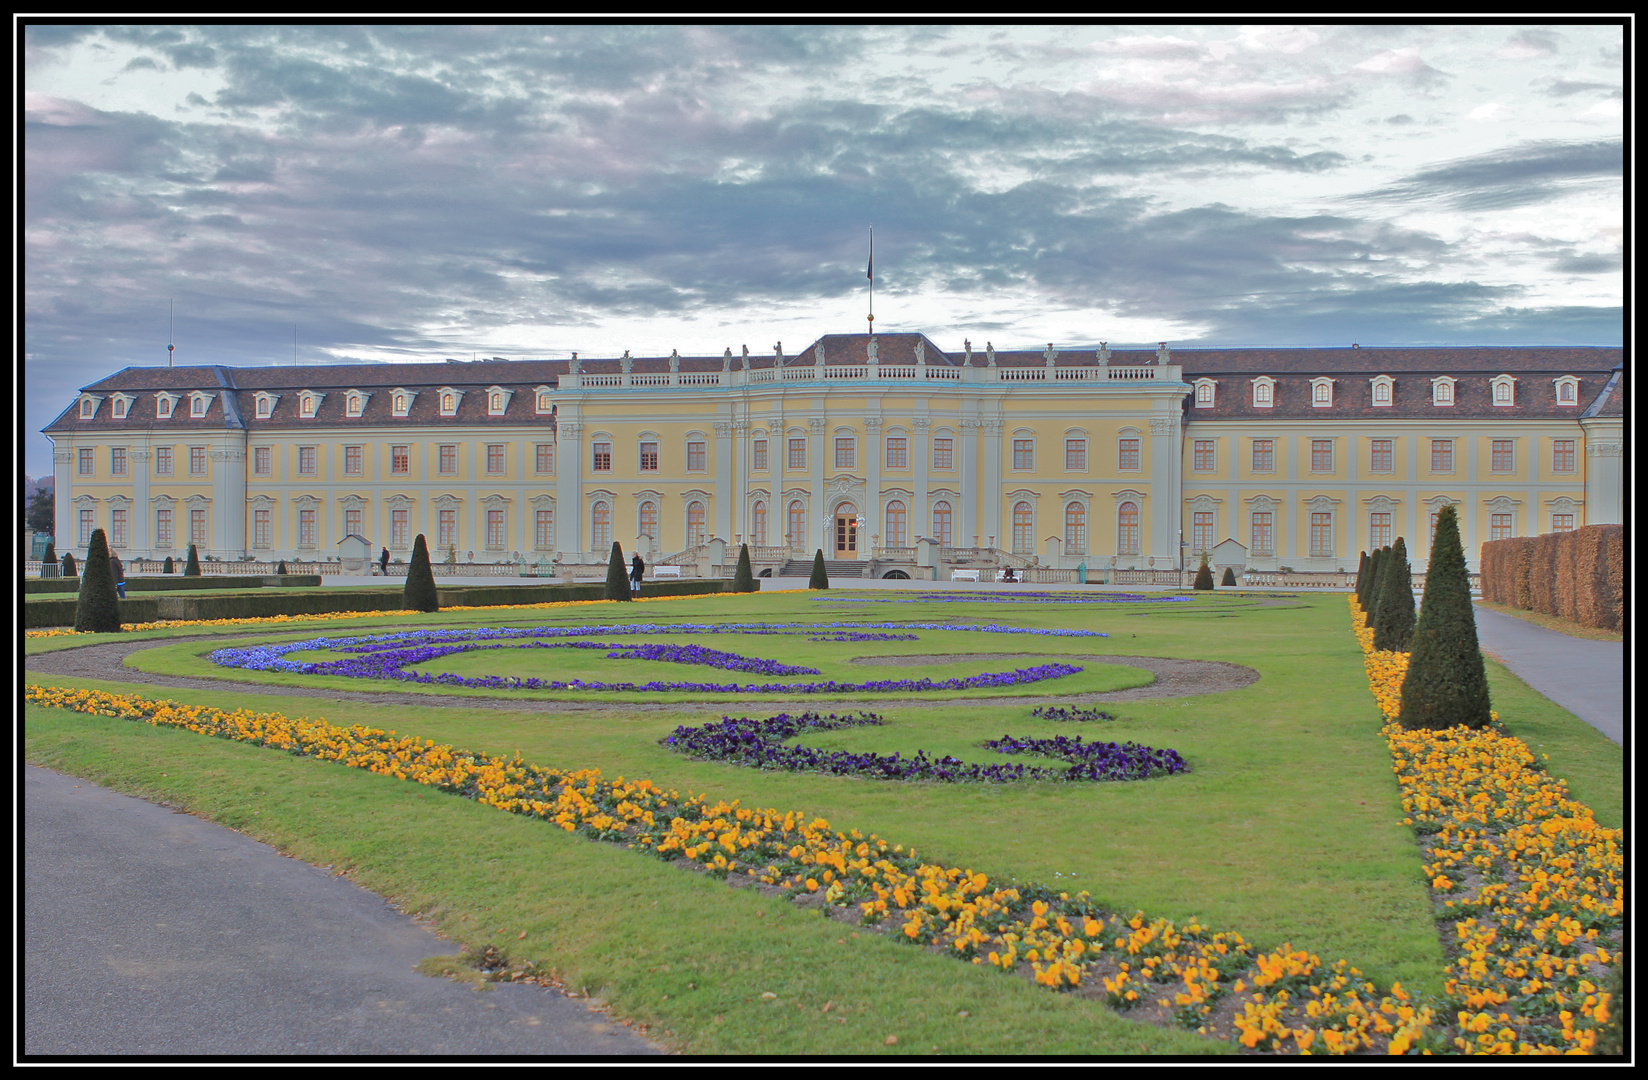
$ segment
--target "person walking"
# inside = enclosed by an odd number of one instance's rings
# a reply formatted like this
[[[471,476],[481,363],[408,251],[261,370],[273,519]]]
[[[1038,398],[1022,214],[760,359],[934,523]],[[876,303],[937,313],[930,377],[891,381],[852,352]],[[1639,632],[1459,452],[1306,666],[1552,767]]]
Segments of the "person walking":
[[[387,568],[389,561],[389,554],[385,546],[381,551],[379,560],[380,576],[387,577]]]
[[[123,569],[123,564],[117,554],[110,552],[110,566],[118,597],[123,600],[126,596],[126,581]]]
[[[644,574],[645,566],[640,553],[636,552],[633,557],[629,576],[631,585],[631,592],[638,594]]]

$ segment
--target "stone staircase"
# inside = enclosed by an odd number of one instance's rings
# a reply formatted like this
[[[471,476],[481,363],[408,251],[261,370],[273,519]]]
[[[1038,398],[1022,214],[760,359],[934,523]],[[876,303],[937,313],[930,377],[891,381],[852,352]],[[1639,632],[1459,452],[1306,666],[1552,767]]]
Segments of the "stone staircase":
[[[861,579],[867,564],[860,561],[845,560],[841,561],[825,560],[826,575],[831,579]],[[810,578],[812,572],[813,560],[809,559],[789,559],[775,572],[774,577],[791,577]]]

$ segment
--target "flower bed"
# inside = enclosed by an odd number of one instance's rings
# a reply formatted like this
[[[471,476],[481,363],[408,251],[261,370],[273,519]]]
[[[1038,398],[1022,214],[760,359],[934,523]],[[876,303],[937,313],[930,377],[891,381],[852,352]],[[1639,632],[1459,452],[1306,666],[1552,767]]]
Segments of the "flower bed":
[[[822,630],[856,633],[872,630],[948,630],[1043,636],[1107,636],[1087,631],[937,624],[661,624],[647,623],[578,627],[497,628],[425,630],[346,638],[327,638],[213,651],[208,658],[217,665],[250,670],[407,681],[421,684],[490,689],[650,692],[838,694],[843,693],[888,693],[1001,688],[1068,676],[1084,670],[1080,666],[1055,662],[1021,669],[940,680],[927,678],[874,680],[854,684],[832,680],[805,683],[729,684],[680,681],[639,683],[422,673],[407,668],[453,654],[500,647],[539,648],[575,647],[622,650],[608,653],[612,658],[672,660],[769,675],[820,674],[815,670],[688,645],[646,645],[629,647],[611,644],[532,640],[670,633],[771,635],[797,631],[812,633]],[[330,649],[359,654],[342,660],[307,662],[285,660],[287,653]],[[901,634],[898,638],[912,641],[917,635]]]
[[[1079,722],[1112,721],[1118,719],[1115,715],[1096,709],[1085,709],[1062,706],[1041,706],[1032,710],[1031,717],[1058,722]]]
[[[884,718],[870,712],[845,717],[807,713],[796,716],[784,714],[759,721],[726,717],[702,727],[680,726],[660,743],[673,751],[706,760],[722,761],[752,768],[810,772],[902,781],[973,782],[1003,783],[1030,780],[1089,781],[1137,780],[1187,771],[1187,765],[1175,750],[1157,750],[1131,743],[1085,743],[1078,739],[1026,740],[1007,736],[983,745],[1004,754],[1029,754],[1062,759],[1072,764],[1066,771],[1013,764],[970,764],[951,756],[932,758],[920,750],[915,757],[846,751],[825,751],[807,747],[783,745],[784,741],[806,732],[885,724]]]
[[[1609,967],[1619,963],[1623,931],[1623,831],[1598,827],[1591,809],[1568,798],[1567,783],[1548,774],[1521,741],[1496,728],[1406,731],[1396,723],[1409,654],[1374,651],[1371,630],[1352,597],[1355,632],[1365,651],[1370,686],[1387,722],[1382,732],[1390,744],[1407,817],[1425,851],[1425,867],[1450,960],[1447,1007],[1458,1016],[1457,1050],[1467,1053],[1588,1053],[1609,1013],[1609,999],[1598,989]]]
[[[1025,592],[935,592],[900,598],[899,602],[940,602],[949,603],[972,602],[997,603],[1145,603],[1188,602],[1194,598],[1181,596],[1149,596],[1121,593],[1082,593],[1037,591]],[[886,602],[884,597],[836,597],[817,595],[812,599],[840,603],[873,603]]]

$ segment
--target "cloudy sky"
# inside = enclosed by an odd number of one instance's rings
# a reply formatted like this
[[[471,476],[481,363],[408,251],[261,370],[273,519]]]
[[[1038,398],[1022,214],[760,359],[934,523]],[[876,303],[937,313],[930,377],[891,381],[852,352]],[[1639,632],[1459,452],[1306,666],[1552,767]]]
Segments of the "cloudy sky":
[[[1621,344],[1623,31],[1619,26],[664,27],[24,26],[25,467],[49,472],[49,445],[37,432],[87,383],[128,364],[165,364],[170,300],[179,363],[292,364],[295,325],[300,363],[643,353],[797,350],[818,335],[864,328],[866,227],[875,224],[877,329],[924,331],[946,348],[1093,344]]]

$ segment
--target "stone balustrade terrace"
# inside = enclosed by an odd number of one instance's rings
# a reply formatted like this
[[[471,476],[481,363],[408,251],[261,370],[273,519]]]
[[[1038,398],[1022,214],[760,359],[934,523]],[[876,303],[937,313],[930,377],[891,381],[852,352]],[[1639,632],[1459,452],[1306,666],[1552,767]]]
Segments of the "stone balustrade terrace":
[[[561,378],[561,390],[676,388],[717,388],[775,383],[824,382],[950,381],[966,384],[1021,383],[1181,382],[1181,365],[1131,365],[1044,367],[960,367],[945,365],[837,365],[795,364],[779,368],[765,367],[717,372],[582,373]]]

